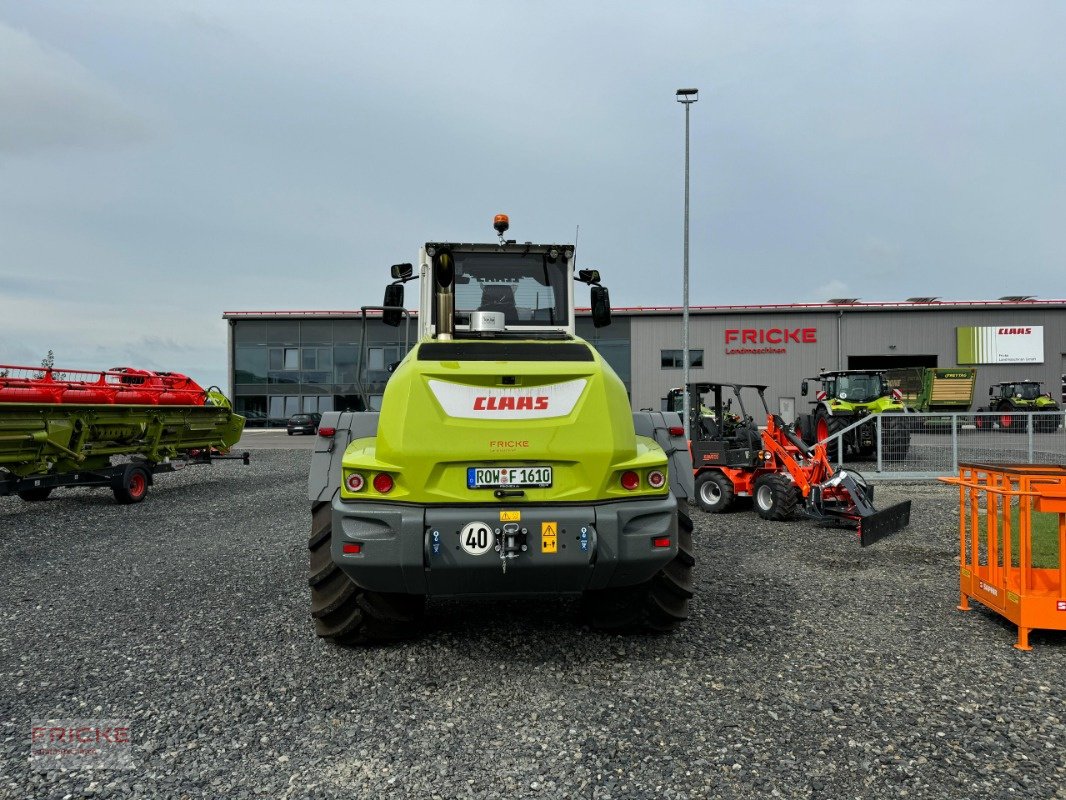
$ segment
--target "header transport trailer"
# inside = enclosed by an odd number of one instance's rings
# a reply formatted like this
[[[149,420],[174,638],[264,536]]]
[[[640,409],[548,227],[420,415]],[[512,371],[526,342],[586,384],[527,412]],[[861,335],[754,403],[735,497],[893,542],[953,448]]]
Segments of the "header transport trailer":
[[[15,494],[26,501],[45,501],[56,487],[111,487],[117,501],[126,504],[143,501],[156,473],[176,471],[187,465],[209,463],[220,458],[241,439],[245,419],[233,413],[228,399],[216,388],[205,389],[183,374],[120,368],[104,371],[60,370],[50,368],[0,365],[0,496]],[[248,463],[248,453],[236,457]]]

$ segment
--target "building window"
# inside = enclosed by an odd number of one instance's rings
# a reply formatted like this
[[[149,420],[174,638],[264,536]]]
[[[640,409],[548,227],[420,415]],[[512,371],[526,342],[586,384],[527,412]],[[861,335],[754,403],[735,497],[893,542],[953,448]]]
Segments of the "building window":
[[[681,369],[683,366],[683,361],[682,350],[679,349],[661,350],[661,365],[662,369]],[[689,364],[690,368],[703,367],[703,357],[704,351],[701,349],[689,349]]]

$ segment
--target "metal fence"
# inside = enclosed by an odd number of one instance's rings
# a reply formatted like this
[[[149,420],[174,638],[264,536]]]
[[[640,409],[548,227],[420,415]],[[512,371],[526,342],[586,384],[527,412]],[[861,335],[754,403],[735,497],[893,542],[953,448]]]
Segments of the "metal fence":
[[[1063,411],[1052,412],[978,413],[956,414],[930,413],[910,413],[902,415],[873,415],[856,422],[825,440],[832,461],[878,479],[915,479],[957,474],[959,462],[982,463],[1021,463],[1066,464],[1066,429]]]

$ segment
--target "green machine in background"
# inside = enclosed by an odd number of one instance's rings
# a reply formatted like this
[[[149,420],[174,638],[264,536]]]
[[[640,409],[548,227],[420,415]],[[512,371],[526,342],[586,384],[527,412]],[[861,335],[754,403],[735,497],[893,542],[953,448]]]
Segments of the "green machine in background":
[[[227,456],[228,450],[240,440],[245,418],[233,413],[227,398],[214,388],[206,390],[184,375],[120,368],[102,372],[77,371],[0,365],[0,495],[16,494],[27,502],[45,500],[55,488],[75,486],[110,487],[121,504],[143,501],[156,473],[175,471],[191,464],[236,457],[247,463],[249,455]]]

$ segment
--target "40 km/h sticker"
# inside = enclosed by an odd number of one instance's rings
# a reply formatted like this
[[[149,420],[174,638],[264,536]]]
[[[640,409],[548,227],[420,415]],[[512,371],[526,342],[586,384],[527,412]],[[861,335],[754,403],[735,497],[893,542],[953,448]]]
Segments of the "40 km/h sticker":
[[[467,554],[474,556],[483,555],[492,550],[495,544],[495,538],[492,530],[485,522],[471,522],[460,531],[460,545]]]

